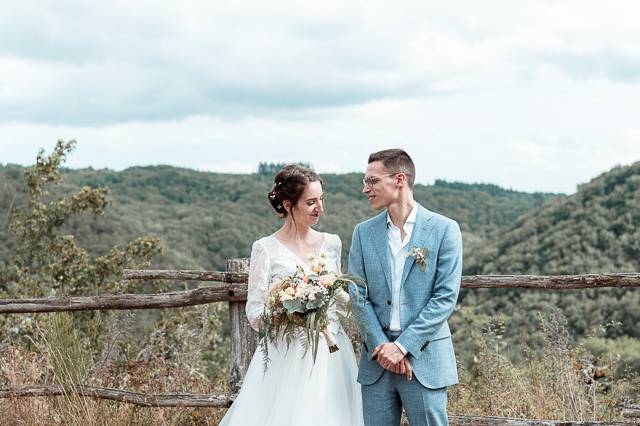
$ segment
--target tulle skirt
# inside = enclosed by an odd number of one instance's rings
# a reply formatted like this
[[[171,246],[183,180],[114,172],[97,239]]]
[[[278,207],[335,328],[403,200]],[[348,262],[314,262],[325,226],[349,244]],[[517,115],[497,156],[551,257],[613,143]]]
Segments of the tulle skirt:
[[[285,426],[289,425],[322,426],[356,426],[363,425],[362,407],[360,386],[357,382],[357,365],[352,344],[341,326],[335,337],[340,350],[330,354],[324,339],[320,340],[316,361],[314,366],[310,349],[305,353],[305,346],[300,339],[294,340],[287,351],[285,342],[269,346],[269,362],[267,370],[264,370],[263,357],[260,347],[256,350],[249,367],[239,394],[220,424],[226,426]]]

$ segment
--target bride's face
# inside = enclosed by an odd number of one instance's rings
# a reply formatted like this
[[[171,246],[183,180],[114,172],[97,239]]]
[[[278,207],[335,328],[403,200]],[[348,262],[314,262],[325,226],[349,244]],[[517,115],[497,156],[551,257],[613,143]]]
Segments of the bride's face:
[[[324,202],[322,186],[319,181],[309,182],[302,195],[297,203],[291,210],[291,212],[294,217],[297,224],[309,226],[317,224],[320,216],[324,211]]]

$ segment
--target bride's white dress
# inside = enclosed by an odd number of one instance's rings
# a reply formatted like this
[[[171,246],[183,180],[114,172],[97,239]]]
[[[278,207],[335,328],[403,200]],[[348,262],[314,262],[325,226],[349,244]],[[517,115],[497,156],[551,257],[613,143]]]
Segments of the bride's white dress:
[[[252,359],[239,394],[220,424],[238,426],[268,425],[275,426],[299,425],[312,426],[355,426],[363,424],[360,386],[357,382],[357,366],[352,344],[339,322],[336,313],[349,299],[347,293],[330,312],[330,329],[335,335],[339,350],[331,354],[322,338],[320,343],[315,364],[313,366],[311,351],[305,352],[305,343],[299,339],[292,342],[288,350],[284,342],[269,346],[270,362],[265,373],[262,353],[259,346]],[[270,288],[282,278],[295,273],[297,265],[301,265],[309,272],[309,265],[297,256],[273,236],[268,236],[254,242],[251,255],[246,312],[253,329],[258,329],[260,316],[264,310]],[[341,241],[337,235],[324,233],[324,241],[320,252],[325,253],[327,260],[327,270],[340,273]]]

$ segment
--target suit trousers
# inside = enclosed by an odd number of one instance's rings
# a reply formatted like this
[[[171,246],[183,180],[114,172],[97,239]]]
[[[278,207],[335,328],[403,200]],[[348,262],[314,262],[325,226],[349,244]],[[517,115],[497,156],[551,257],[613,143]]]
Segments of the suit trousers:
[[[365,426],[399,426],[403,406],[410,426],[439,426],[448,425],[447,406],[447,387],[436,389],[430,389],[423,386],[414,378],[408,381],[405,375],[396,374],[386,369],[379,380],[370,385],[362,385],[363,409]]]

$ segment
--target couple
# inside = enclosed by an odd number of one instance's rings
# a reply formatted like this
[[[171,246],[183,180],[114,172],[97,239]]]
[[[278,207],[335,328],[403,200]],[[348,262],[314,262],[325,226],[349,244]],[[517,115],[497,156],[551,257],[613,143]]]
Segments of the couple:
[[[454,308],[460,286],[462,259],[461,235],[457,222],[427,210],[413,199],[415,168],[410,156],[401,149],[391,149],[370,154],[362,189],[374,209],[386,209],[381,213],[355,227],[349,254],[349,273],[364,279],[367,288],[351,295],[356,316],[363,321],[363,342],[359,368],[356,363],[352,345],[336,317],[350,299],[345,292],[329,313],[332,331],[340,350],[331,354],[325,344],[320,346],[314,366],[305,342],[292,342],[288,349],[285,343],[269,348],[270,364],[264,372],[262,354],[257,349],[249,367],[240,393],[220,424],[246,426],[320,425],[324,426],[399,425],[403,407],[410,425],[447,425],[447,386],[458,383],[456,362],[447,320]],[[255,241],[252,249],[246,312],[252,327],[257,329],[272,285],[280,279],[293,273],[298,265],[308,269],[307,255],[325,253],[328,270],[340,274],[341,242],[337,235],[319,232],[313,229],[324,210],[322,180],[317,174],[303,167],[292,165],[284,167],[275,177],[273,188],[268,197],[276,213],[285,218],[283,226],[273,234]]]

